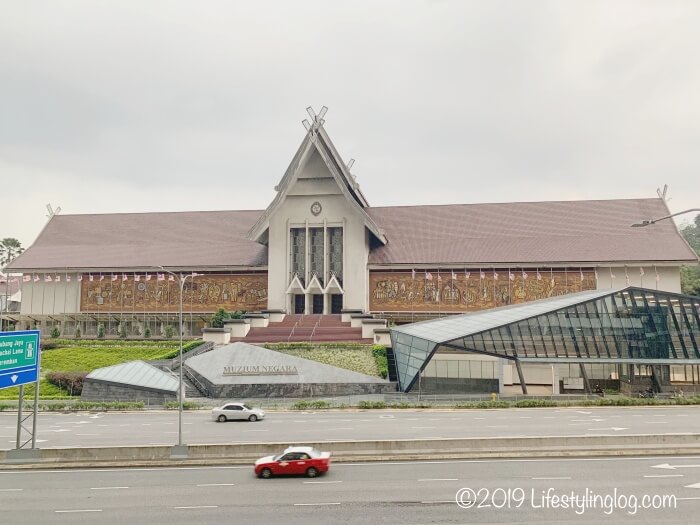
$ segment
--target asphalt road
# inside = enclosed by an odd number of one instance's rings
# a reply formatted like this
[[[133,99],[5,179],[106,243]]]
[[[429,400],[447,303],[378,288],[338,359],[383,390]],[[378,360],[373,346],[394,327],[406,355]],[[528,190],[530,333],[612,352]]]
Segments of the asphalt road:
[[[265,480],[254,478],[251,467],[120,469],[36,471],[0,471],[0,515],[6,524],[140,524],[281,523],[365,523],[400,524],[433,523],[598,523],[603,522],[644,523],[694,523],[700,510],[700,457],[646,458],[612,458],[398,462],[333,465],[329,474],[313,480],[300,477]],[[553,497],[579,497],[579,503],[567,505]],[[458,506],[455,499],[462,488],[460,501],[470,509]],[[653,504],[657,509],[641,508]],[[669,463],[673,468],[661,468]]]
[[[671,433],[700,433],[700,406],[678,407],[582,408],[560,409],[439,410],[392,410],[295,412],[269,412],[267,419],[255,423],[243,422],[218,423],[211,420],[209,411],[183,412],[183,442],[190,444],[210,444],[244,442],[274,442],[297,443],[316,441],[515,436],[660,434]],[[177,442],[177,411],[149,411],[129,413],[41,413],[38,420],[37,447],[42,448],[90,446],[167,445]],[[0,413],[0,449],[15,448],[16,414]]]

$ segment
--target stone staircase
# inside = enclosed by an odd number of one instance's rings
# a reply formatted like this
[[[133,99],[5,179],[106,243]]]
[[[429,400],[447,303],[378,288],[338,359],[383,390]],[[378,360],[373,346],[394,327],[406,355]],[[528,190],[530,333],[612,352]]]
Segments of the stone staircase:
[[[199,398],[203,399],[205,397],[185,375],[183,378],[183,383],[185,387],[185,399],[195,399]]]
[[[340,315],[333,314],[327,315],[313,314],[309,315],[287,314],[282,322],[272,322],[266,327],[251,328],[245,338],[231,338],[231,342],[242,341],[248,343],[308,342],[340,342],[373,343],[372,339],[362,339],[362,328],[352,328],[349,322],[343,323]]]

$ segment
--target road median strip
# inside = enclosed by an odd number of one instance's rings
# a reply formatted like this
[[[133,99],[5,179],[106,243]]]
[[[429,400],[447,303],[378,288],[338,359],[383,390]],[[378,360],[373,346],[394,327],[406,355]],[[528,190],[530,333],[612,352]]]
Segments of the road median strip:
[[[332,452],[334,462],[355,462],[401,460],[542,457],[605,456],[618,455],[659,455],[700,454],[700,434],[677,433],[672,434],[556,436],[379,440],[359,440],[308,442],[303,444]],[[245,443],[189,445],[186,457],[172,457],[172,445],[148,446],[59,448],[36,449],[31,457],[24,457],[13,451],[0,451],[0,469],[18,468],[128,466],[215,465],[251,464],[259,457],[276,453],[290,445],[287,441],[271,443]]]

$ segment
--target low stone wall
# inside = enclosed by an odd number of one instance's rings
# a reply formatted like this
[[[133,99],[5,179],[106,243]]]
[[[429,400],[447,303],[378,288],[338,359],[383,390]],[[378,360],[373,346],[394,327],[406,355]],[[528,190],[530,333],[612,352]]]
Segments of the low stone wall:
[[[620,380],[608,379],[589,379],[590,387],[593,394],[597,385],[604,390],[612,390],[619,391],[621,383]],[[560,394],[582,394],[586,393],[585,389],[564,389],[564,381],[560,379]]]
[[[81,400],[86,401],[101,401],[105,402],[114,401],[142,401],[148,405],[161,405],[168,401],[177,401],[177,392],[172,392],[145,388],[90,379],[85,379],[81,396]]]
[[[421,392],[432,394],[453,394],[476,393],[494,393],[499,391],[499,383],[498,379],[471,378],[453,378],[431,377],[422,377],[420,386]],[[419,386],[417,380],[413,386],[411,392],[418,392]]]

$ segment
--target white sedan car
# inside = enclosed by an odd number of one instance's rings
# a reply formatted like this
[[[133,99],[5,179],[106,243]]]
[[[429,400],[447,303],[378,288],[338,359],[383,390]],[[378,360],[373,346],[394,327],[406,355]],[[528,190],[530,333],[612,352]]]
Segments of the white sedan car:
[[[212,409],[212,417],[215,421],[224,422],[231,420],[246,420],[253,422],[263,419],[265,417],[265,413],[260,409],[252,408],[242,403],[228,403],[220,407]]]

